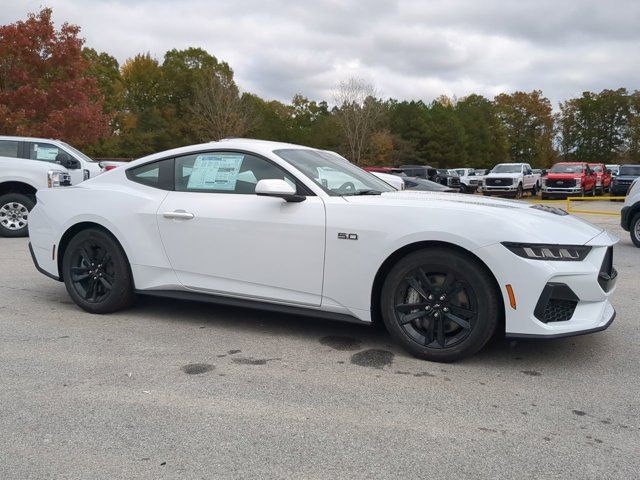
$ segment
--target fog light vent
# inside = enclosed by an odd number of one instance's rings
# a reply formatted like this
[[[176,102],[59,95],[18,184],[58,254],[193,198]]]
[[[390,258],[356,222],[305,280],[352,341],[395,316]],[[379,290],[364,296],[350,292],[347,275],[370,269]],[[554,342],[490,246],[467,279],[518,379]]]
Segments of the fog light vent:
[[[571,319],[573,315],[579,299],[577,296],[566,284],[550,282],[544,287],[534,311],[534,315],[541,321],[545,323],[567,321]]]

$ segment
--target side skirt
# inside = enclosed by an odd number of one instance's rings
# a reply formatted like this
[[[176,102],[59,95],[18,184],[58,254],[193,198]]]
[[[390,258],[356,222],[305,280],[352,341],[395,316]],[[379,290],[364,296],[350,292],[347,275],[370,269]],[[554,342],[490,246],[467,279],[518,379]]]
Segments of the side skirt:
[[[165,290],[136,290],[136,294],[201,302],[273,312],[294,315],[298,315],[351,323],[362,325],[371,325],[371,322],[366,322],[351,315],[319,310],[317,309],[286,305],[267,302],[215,295],[196,292]]]

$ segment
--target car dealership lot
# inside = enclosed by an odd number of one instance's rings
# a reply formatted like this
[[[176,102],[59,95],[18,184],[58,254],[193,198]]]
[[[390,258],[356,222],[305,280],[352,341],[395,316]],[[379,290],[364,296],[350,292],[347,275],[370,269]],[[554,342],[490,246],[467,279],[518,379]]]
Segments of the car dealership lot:
[[[621,237],[614,259],[620,274],[614,304],[619,314],[609,330],[591,335],[551,341],[496,342],[472,358],[455,364],[426,363],[409,356],[381,330],[308,318],[164,299],[142,298],[134,309],[106,316],[87,315],[72,303],[63,286],[37,273],[30,260],[26,239],[0,239],[0,423],[0,478],[120,478],[124,477],[211,478],[395,478],[435,477],[500,478],[524,477],[633,478],[638,474],[640,435],[640,339],[637,314],[640,253],[618,226],[618,217],[586,216]],[[591,210],[619,209],[620,204],[592,201]]]

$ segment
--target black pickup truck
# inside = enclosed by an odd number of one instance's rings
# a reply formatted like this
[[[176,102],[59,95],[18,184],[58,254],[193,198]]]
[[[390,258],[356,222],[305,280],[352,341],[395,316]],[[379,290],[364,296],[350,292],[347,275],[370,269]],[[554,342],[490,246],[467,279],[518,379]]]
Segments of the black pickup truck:
[[[451,174],[445,169],[437,169],[429,166],[421,165],[403,165],[398,168],[406,175],[412,177],[424,178],[448,187],[460,190],[460,178],[456,175]]]

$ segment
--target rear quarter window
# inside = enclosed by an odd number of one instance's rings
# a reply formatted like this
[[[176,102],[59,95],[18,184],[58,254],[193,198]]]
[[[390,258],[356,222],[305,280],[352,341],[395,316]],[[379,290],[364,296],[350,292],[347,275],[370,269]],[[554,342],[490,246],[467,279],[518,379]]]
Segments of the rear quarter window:
[[[0,140],[0,156],[14,158],[18,158],[19,142],[10,140]]]

